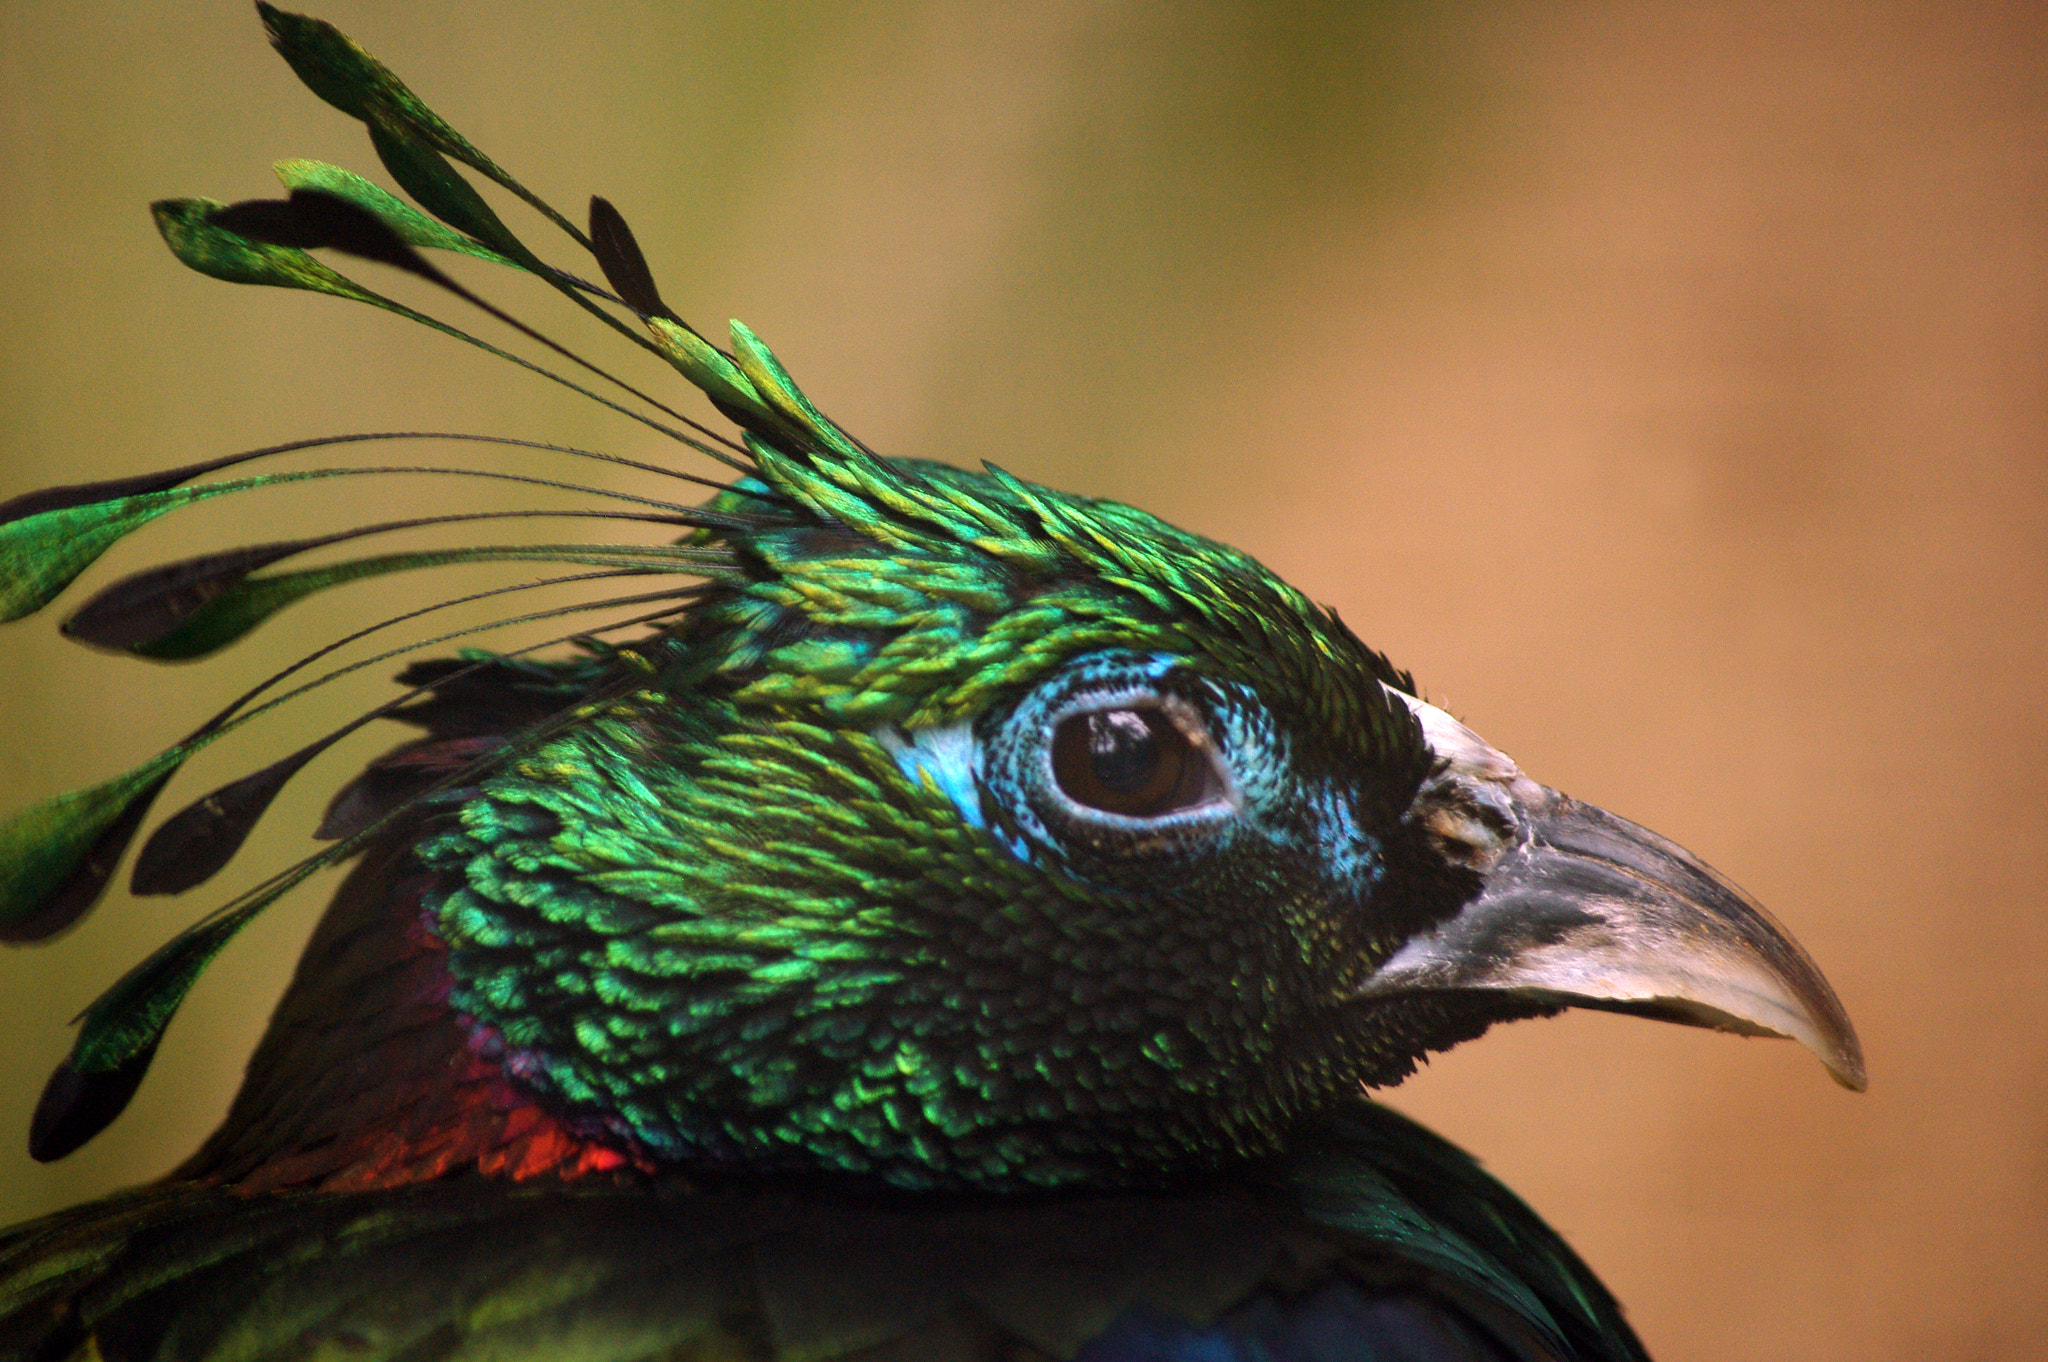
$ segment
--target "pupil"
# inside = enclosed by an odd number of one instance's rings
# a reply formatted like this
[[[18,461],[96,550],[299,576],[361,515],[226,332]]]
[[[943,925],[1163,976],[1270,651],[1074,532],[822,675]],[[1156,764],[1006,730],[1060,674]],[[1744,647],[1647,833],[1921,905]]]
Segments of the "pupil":
[[[1161,759],[1160,743],[1147,716],[1132,710],[1099,711],[1088,716],[1088,745],[1094,776],[1108,789],[1121,793],[1135,792],[1142,789],[1156,770]]]

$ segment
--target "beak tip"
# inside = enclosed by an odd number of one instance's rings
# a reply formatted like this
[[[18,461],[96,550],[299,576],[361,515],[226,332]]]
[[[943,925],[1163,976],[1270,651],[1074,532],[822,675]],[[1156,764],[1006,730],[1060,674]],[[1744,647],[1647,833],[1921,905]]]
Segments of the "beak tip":
[[[1868,1090],[1868,1076],[1861,1047],[1852,1032],[1832,1054],[1823,1056],[1823,1063],[1836,1083],[1850,1092],[1862,1093]]]

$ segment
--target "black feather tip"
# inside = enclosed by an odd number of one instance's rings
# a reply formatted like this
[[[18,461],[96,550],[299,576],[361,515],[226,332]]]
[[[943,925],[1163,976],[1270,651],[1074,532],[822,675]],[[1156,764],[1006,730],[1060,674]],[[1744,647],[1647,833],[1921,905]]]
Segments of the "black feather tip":
[[[84,1074],[74,1069],[68,1059],[59,1065],[46,1084],[31,1121],[28,1150],[33,1159],[45,1163],[60,1160],[90,1141],[123,1111],[136,1092],[154,1057],[157,1046],[153,1043],[110,1071]]]
[[[680,323],[680,319],[661,299],[649,266],[624,218],[610,202],[600,196],[592,196],[590,208],[591,248],[606,278],[623,302],[643,317],[657,316]]]

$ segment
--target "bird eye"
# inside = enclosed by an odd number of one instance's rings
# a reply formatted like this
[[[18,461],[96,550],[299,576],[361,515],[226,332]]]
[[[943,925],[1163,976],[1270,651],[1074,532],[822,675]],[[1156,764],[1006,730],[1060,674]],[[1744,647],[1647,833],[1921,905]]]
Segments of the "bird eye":
[[[1055,725],[1051,751],[1052,772],[1060,791],[1078,806],[1136,819],[1157,817],[1206,803],[1218,794],[1215,764],[1206,751],[1207,735],[1197,726],[1192,733],[1162,708],[1123,706],[1070,714]]]
[[[1009,709],[992,712],[977,728],[976,764],[968,782],[978,790],[970,817],[987,816],[994,835],[1016,834],[1010,843],[1026,860],[1037,853],[1030,844],[1049,847],[1063,857],[1124,860],[1198,851],[1225,838],[1247,806],[1238,767],[1247,740],[1246,715],[1264,713],[1162,656],[1106,651],[1079,656]]]

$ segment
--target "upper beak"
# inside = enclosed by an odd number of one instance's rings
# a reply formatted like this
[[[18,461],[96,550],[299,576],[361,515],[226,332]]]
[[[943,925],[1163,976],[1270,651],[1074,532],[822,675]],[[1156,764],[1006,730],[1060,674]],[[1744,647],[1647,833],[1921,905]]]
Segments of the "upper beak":
[[[1825,978],[1797,942],[1742,890],[1675,844],[1642,827],[1530,781],[1506,758],[1444,712],[1404,696],[1445,766],[1421,791],[1411,815],[1445,852],[1482,876],[1481,891],[1452,916],[1404,943],[1362,986],[1360,998],[1443,991],[1496,990],[1554,1003],[1621,1011],[1749,1034],[1791,1037],[1813,1051],[1842,1085],[1858,1092],[1867,1086],[1863,1056],[1852,1025]]]

